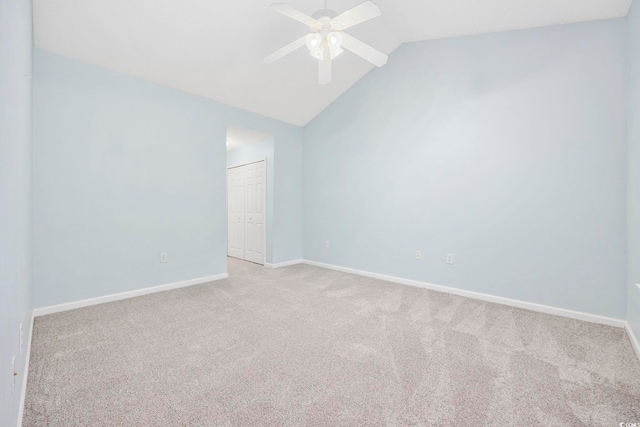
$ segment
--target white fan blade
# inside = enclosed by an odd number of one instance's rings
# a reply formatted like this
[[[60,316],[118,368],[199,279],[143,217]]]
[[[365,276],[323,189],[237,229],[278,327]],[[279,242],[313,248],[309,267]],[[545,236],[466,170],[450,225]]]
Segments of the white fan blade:
[[[388,57],[387,55],[368,45],[346,33],[342,33],[343,39],[342,47],[358,55],[377,66],[380,67],[386,64]]]
[[[303,13],[284,3],[273,3],[270,7],[276,11],[293,19],[305,24],[310,27],[317,26],[321,26],[320,22],[313,18]]]
[[[264,58],[264,63],[271,63],[292,52],[306,44],[306,35],[295,41],[281,48],[269,55]]]
[[[381,15],[381,11],[377,5],[371,1],[365,1],[365,2],[343,13],[332,20],[332,24],[338,28],[343,30]]]
[[[319,84],[326,84],[330,83],[332,79],[332,75],[331,58],[327,48],[326,48],[323,60],[318,61],[319,63],[318,72],[319,70],[318,80]]]

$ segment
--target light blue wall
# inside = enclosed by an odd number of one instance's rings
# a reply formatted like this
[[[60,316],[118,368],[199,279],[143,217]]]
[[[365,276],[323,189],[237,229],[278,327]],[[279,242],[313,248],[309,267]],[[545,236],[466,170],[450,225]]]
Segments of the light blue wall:
[[[625,20],[599,22],[405,44],[394,52],[385,67],[373,70],[305,127],[303,155],[303,255],[306,259],[505,297],[618,318],[625,318],[626,222],[626,81]],[[454,253],[454,266],[444,263],[447,252]],[[415,250],[422,250],[422,261],[413,260]],[[325,240],[330,240],[330,249],[322,247]]]
[[[274,157],[274,139],[272,137],[261,141],[245,145],[227,152],[227,167],[232,167],[266,159],[266,167],[267,165],[266,178],[267,185],[266,192],[266,203],[267,207],[266,226],[266,255],[265,259],[267,263],[273,263],[273,242],[274,236],[273,229],[274,195],[274,168],[275,164]]]
[[[627,319],[634,332],[635,336],[640,340],[640,290],[634,285],[640,282],[640,5],[634,3],[628,16],[629,64],[630,73],[629,90],[628,152],[628,266],[627,289],[628,293],[627,304]]]
[[[0,368],[0,426],[16,426],[25,370],[26,353],[29,340],[29,329],[32,310],[31,299],[30,229],[31,205],[31,139],[32,35],[31,2],[19,0],[0,0]],[[10,368],[13,355],[17,361],[16,389],[12,395],[10,380]],[[24,327],[24,344],[22,354],[19,350],[19,323]]]
[[[276,153],[281,149],[301,153],[301,132],[300,128],[55,54],[34,49],[33,169],[33,243],[34,307],[40,307],[223,273],[226,269],[226,216],[225,211],[226,129],[229,124],[257,130],[274,135]],[[275,172],[274,257],[300,257],[300,160],[294,165],[295,155],[291,158],[283,157],[281,169]],[[168,252],[169,263],[159,264],[159,252]],[[292,188],[287,181],[299,182]]]
[[[302,128],[298,128],[297,139],[293,137],[285,137],[274,134],[275,141],[274,150],[274,160],[275,164],[274,175],[275,186],[274,191],[274,237],[273,248],[274,254],[273,263],[278,263],[300,259],[302,255],[302,152],[303,146],[302,142]]]

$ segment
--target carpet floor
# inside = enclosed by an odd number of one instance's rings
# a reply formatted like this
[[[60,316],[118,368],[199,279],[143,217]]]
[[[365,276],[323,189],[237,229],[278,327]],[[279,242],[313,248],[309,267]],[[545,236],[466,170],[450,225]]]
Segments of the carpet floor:
[[[229,279],[35,318],[23,426],[528,426],[617,426],[624,422],[640,422],[640,364],[623,329],[598,325],[303,265],[272,269],[229,259]]]

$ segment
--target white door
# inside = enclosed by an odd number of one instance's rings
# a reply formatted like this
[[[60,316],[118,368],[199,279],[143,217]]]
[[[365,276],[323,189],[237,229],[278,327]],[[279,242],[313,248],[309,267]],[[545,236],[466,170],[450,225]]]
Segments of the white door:
[[[261,161],[229,169],[227,181],[228,189],[228,255],[264,265],[265,257],[264,250],[265,246],[266,194],[266,161]]]
[[[246,168],[245,179],[246,186],[245,195],[245,259],[260,264],[264,264],[265,202],[265,162],[263,161],[243,166]]]
[[[238,168],[228,169],[228,228],[228,255],[237,258],[244,259],[244,232],[245,228],[244,223],[245,181],[244,179],[245,171],[242,167]]]

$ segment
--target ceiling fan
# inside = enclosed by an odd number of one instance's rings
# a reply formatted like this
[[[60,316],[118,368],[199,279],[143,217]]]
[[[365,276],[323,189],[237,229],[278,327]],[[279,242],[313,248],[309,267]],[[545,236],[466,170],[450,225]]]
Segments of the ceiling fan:
[[[346,29],[381,15],[379,7],[371,1],[367,1],[339,15],[335,11],[328,9],[325,0],[325,8],[317,11],[311,17],[284,3],[274,3],[270,7],[276,11],[309,26],[310,33],[283,47],[264,58],[264,62],[271,63],[305,45],[309,50],[310,55],[319,61],[319,84],[325,84],[331,82],[331,60],[337,57],[346,49],[358,55],[379,67],[383,66],[387,61],[387,55],[342,31]]]

